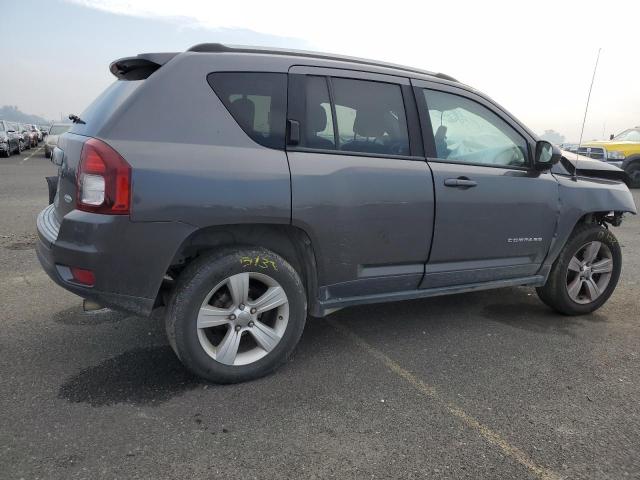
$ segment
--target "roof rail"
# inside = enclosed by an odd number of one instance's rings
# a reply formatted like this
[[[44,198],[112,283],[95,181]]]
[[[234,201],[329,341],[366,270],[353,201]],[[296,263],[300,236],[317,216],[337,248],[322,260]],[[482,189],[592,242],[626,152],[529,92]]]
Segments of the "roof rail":
[[[453,82],[460,83],[455,78],[443,73],[436,73],[415,68],[391,63],[354,57],[308,51],[289,49],[282,49],[261,47],[234,45],[226,45],[219,43],[204,43],[193,46],[186,51],[191,52],[216,53],[223,53],[227,52],[236,53],[249,53],[279,55],[288,55],[309,58],[343,61],[365,65],[389,68],[436,77]]]

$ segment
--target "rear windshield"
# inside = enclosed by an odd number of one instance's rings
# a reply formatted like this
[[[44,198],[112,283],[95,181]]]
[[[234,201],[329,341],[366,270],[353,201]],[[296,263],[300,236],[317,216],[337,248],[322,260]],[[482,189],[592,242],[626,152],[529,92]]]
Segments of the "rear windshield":
[[[53,126],[52,126],[50,131],[49,134],[54,135],[60,135],[66,132],[70,129],[71,125],[55,125]]]
[[[83,135],[93,135],[97,131],[111,118],[113,114],[145,80],[132,81],[122,80],[117,80],[104,90],[79,116],[86,124],[78,123],[71,125],[71,132]]]
[[[287,78],[286,74],[278,73],[232,72],[219,72],[210,74],[207,79],[210,85],[240,126],[254,141],[269,148],[284,149],[285,143],[285,125]]]

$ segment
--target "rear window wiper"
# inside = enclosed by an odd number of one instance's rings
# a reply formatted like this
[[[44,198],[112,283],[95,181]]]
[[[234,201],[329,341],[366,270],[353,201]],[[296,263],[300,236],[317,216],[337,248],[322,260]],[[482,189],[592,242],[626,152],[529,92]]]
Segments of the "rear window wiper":
[[[71,114],[67,117],[75,124],[86,124],[86,122],[84,121],[78,116],[74,114]]]

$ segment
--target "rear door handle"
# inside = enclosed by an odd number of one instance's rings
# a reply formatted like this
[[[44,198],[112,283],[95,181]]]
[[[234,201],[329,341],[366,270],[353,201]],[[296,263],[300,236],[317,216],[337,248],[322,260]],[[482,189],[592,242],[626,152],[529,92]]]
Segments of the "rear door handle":
[[[450,187],[462,187],[466,188],[478,186],[476,182],[465,177],[459,177],[457,178],[449,178],[444,180],[444,185]]]

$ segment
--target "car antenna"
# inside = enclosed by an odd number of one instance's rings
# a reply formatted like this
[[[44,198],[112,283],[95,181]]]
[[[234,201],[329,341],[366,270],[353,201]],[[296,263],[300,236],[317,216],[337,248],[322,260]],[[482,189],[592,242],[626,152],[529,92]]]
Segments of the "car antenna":
[[[580,153],[579,153],[583,136],[590,99],[591,94],[594,82],[598,64],[601,51],[599,47],[591,82],[588,94],[583,120],[580,137],[576,154],[576,162],[574,166],[574,171],[572,177],[574,181],[577,181],[577,176],[578,164]]]

